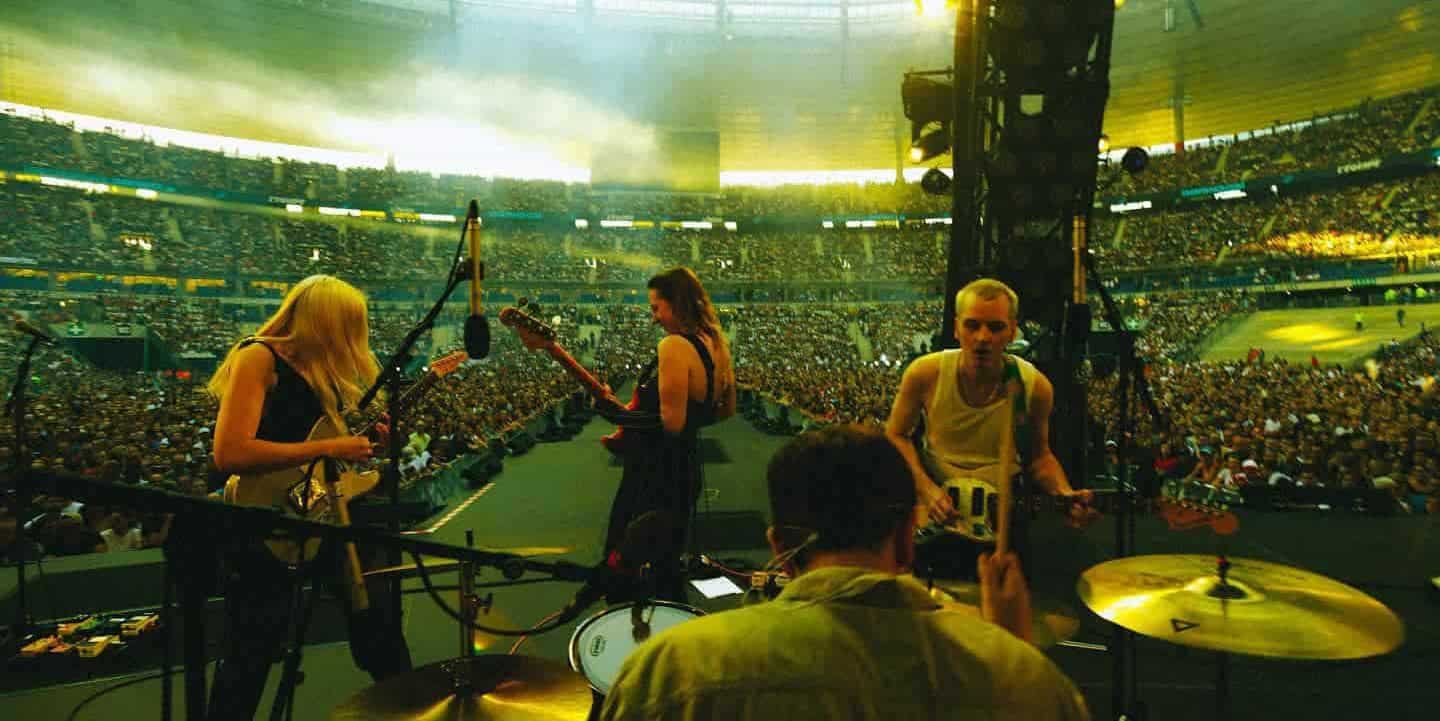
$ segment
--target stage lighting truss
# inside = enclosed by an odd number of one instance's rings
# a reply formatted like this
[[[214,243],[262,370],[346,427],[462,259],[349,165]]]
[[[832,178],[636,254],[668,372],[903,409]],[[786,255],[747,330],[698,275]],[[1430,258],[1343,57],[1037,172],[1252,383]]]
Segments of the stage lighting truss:
[[[1085,65],[1092,57],[1099,34],[1114,13],[1114,0],[995,0],[993,13],[990,18],[990,51],[999,69],[1005,73],[1007,84],[1024,92],[1042,92]]]
[[[995,198],[1021,218],[1049,215],[1068,206],[1078,190],[1093,182],[1097,164],[1095,150],[1099,141],[1104,99],[1103,93],[1086,80],[1072,79],[1053,86],[1050,92],[1040,95],[1012,96],[1001,101],[1001,109],[1006,121],[998,142],[985,154],[985,171]]]
[[[952,83],[934,78],[947,75],[949,71],[926,71],[906,74],[902,83],[902,102],[905,115],[911,122],[911,138],[910,161],[917,163],[924,162],[948,151],[951,143],[950,126],[953,116],[954,91]]]

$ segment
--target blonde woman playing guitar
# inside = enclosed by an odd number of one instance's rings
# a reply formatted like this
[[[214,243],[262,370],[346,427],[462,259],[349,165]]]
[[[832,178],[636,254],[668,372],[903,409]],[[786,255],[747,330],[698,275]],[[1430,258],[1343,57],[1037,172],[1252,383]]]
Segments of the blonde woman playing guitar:
[[[366,299],[362,292],[337,278],[316,274],[292,286],[276,312],[252,336],[236,344],[210,381],[209,390],[219,401],[213,452],[218,470],[240,475],[239,484],[258,472],[309,465],[321,458],[360,463],[373,455],[372,439],[347,435],[307,441],[312,429],[323,416],[342,429],[341,410],[353,407],[380,370],[370,350]],[[251,719],[260,700],[272,661],[283,647],[296,576],[256,539],[238,540],[225,554],[226,625],[221,659],[215,671],[207,718],[213,719]],[[409,669],[410,657],[401,630],[398,610],[386,607],[391,594],[371,592],[368,612],[350,612],[350,649],[357,664],[378,680]],[[333,591],[347,587],[341,568],[341,550],[324,549],[313,563],[317,581],[324,578]],[[314,482],[322,482],[324,462],[315,464]]]
[[[1024,551],[1024,538],[1009,538],[1010,479],[1021,472],[1043,492],[1075,500],[1071,513],[1075,523],[1087,522],[1097,514],[1090,508],[1091,492],[1074,490],[1049,446],[1049,421],[1054,395],[1052,384],[1032,364],[1002,352],[1015,338],[1019,299],[1009,287],[994,279],[979,279],[957,293],[955,334],[962,347],[925,355],[911,363],[904,374],[887,423],[886,433],[900,450],[911,469],[916,485],[921,523],[946,524],[954,532],[917,547],[916,571],[945,576],[974,577],[977,557],[993,543],[1001,556],[1008,552],[1012,540]],[[925,421],[924,449],[918,449],[910,437],[923,414]],[[975,520],[990,503],[998,519],[987,528]],[[975,492],[947,493],[946,484]],[[971,521],[958,527],[952,524],[962,515]],[[1021,456],[1029,459],[1027,468],[1019,468]],[[981,509],[971,509],[972,499],[980,501]]]

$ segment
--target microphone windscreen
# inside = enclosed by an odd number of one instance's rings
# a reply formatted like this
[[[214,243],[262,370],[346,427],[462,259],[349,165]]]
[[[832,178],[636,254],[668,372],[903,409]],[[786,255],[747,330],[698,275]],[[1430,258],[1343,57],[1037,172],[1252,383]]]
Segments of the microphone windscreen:
[[[472,315],[467,317],[464,330],[465,348],[467,355],[472,359],[478,360],[487,357],[490,349],[490,330],[488,319],[485,315]]]

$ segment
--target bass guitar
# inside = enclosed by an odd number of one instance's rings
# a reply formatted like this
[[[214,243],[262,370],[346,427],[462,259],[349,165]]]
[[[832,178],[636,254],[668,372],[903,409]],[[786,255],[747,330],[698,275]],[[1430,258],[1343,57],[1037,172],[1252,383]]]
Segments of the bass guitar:
[[[500,323],[514,330],[524,346],[531,350],[543,350],[595,398],[604,397],[607,387],[578,362],[558,343],[556,331],[547,324],[518,308],[506,307],[499,314]],[[624,428],[601,438],[602,445],[612,453],[621,454],[625,449]],[[638,399],[632,398],[626,409],[634,409]]]
[[[942,535],[958,535],[982,544],[996,543],[999,524],[1000,492],[989,482],[980,478],[954,477],[946,480],[942,488],[949,495],[957,515],[952,521],[944,524],[929,523],[924,508],[917,512],[917,539],[924,541]],[[1207,526],[1219,535],[1230,535],[1238,529],[1238,519],[1230,510],[1231,504],[1240,502],[1235,492],[1200,484],[1185,485],[1167,482],[1159,498],[1135,502],[1136,510],[1153,511],[1165,521],[1171,530],[1186,530]],[[1039,511],[1049,506],[1067,513],[1075,500],[1037,492],[1026,503],[1016,499],[1010,506],[1016,510]],[[1118,504],[1130,502],[1126,495],[1117,491],[1096,490],[1091,506],[1102,512],[1111,513]]]
[[[378,470],[357,470],[340,461],[320,459],[315,463],[272,471],[232,475],[227,481],[223,495],[225,502],[236,505],[270,507],[301,519],[349,525],[349,501],[376,488],[381,477]],[[462,351],[457,351],[430,363],[427,373],[404,392],[397,404],[406,409],[427,392],[439,379],[452,372],[469,357]],[[283,538],[266,541],[266,545],[277,559],[287,564],[294,564],[313,559],[319,547],[319,539],[310,539],[303,543]],[[306,438],[310,441],[365,434],[372,430],[379,417],[374,418],[356,433],[342,426],[338,427],[329,417],[321,415]],[[365,593],[358,559],[353,544],[347,544],[345,563],[352,594],[351,603],[358,611],[365,607]]]

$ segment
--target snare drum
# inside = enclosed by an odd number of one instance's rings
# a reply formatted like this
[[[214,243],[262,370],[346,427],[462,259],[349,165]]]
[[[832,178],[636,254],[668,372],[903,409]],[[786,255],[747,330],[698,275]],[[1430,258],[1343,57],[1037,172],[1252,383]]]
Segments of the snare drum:
[[[624,661],[645,637],[637,641],[632,614],[634,603],[624,603],[606,609],[591,617],[577,627],[572,636],[569,646],[570,667],[586,677],[592,688],[602,696],[608,693]],[[641,613],[648,626],[650,636],[705,614],[699,609],[670,601],[653,601],[645,603]]]

